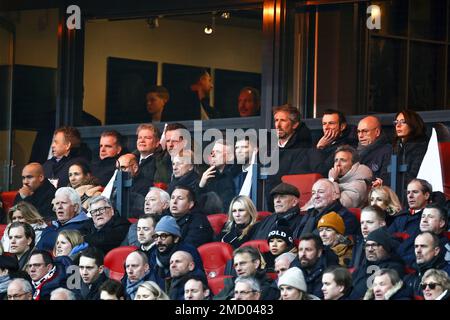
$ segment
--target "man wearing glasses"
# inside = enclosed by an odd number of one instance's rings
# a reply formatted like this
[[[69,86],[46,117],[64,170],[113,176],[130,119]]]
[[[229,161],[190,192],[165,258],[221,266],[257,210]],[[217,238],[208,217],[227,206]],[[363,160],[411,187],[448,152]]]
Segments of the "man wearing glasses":
[[[13,280],[9,283],[7,290],[7,299],[10,300],[32,300],[32,293],[33,295],[32,289],[33,291],[31,284],[26,280],[22,278],[18,278]]]
[[[259,283],[254,277],[240,276],[235,279],[234,297],[233,300],[260,300],[261,294],[261,289]]]
[[[413,295],[423,297],[423,292],[420,285],[423,280],[422,276],[430,269],[435,269],[442,270],[450,274],[450,266],[444,258],[445,254],[440,246],[440,241],[437,235],[430,231],[425,231],[416,236],[414,243],[414,250],[416,259],[412,266],[415,272],[406,276],[404,280],[407,287]]]
[[[85,221],[89,219],[82,209],[81,200],[77,191],[70,187],[61,187],[56,191],[54,200],[53,201],[53,209],[56,214],[56,220],[52,221],[51,225],[43,230],[40,241],[37,243],[36,248],[40,250],[46,250],[51,251],[55,244],[59,232],[63,230],[78,230],[81,228]]]
[[[258,249],[246,245],[245,247],[241,247],[235,250],[233,254],[233,266],[238,277],[254,277],[259,282],[261,295],[261,300],[277,300],[281,294],[278,289],[274,284],[272,279],[268,277],[265,271],[261,266],[261,257]],[[217,294],[214,298],[216,300],[229,300],[235,297],[235,291],[248,291],[241,288],[236,289],[235,284],[236,278],[226,278],[224,282],[224,289]]]
[[[357,129],[358,141],[358,145],[357,150],[360,157],[360,163],[369,167],[372,171],[377,185],[389,185],[389,180],[390,176],[387,170],[388,164],[389,166],[392,152],[392,147],[388,140],[387,136],[382,131],[380,120],[375,116],[370,115],[364,118],[359,121]]]
[[[350,299],[358,300],[362,299],[368,288],[372,286],[374,276],[374,272],[384,268],[396,270],[400,277],[403,278],[404,272],[404,263],[395,252],[398,243],[390,235],[385,228],[378,228],[368,234],[365,246],[366,261],[360,266],[362,267],[356,269],[352,275],[353,281],[353,290],[350,296]]]
[[[121,243],[127,235],[130,224],[127,219],[115,214],[114,209],[109,199],[103,196],[97,196],[92,198],[89,205],[89,212],[92,218],[92,219],[86,221],[80,229],[80,233],[84,236],[84,240],[92,247],[96,247],[105,254],[114,248],[119,247]]]
[[[195,247],[182,241],[180,228],[175,219],[171,216],[167,215],[162,217],[156,226],[152,237],[155,245],[154,244],[148,253],[150,265],[159,279],[159,283],[164,283],[164,279],[171,277],[170,268],[170,257],[177,251],[183,251],[187,252],[192,256],[195,266],[193,271],[198,272],[204,272],[203,265],[200,255]],[[160,288],[164,288],[163,284]]]
[[[54,262],[52,257],[49,252],[42,250],[35,250],[30,257],[27,266],[27,271],[32,280],[33,290],[33,300],[49,300],[52,290],[62,287],[65,288],[66,284],[66,273],[62,265]]]

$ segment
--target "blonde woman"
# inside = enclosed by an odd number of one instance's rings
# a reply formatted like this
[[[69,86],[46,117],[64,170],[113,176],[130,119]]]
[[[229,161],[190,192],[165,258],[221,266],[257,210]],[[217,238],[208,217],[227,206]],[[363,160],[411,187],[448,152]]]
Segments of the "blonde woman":
[[[423,294],[425,300],[450,300],[450,279],[448,274],[444,270],[430,269],[424,273],[421,282],[421,287]]]
[[[396,193],[390,188],[386,186],[377,187],[372,189],[369,194],[368,199],[369,204],[372,206],[376,205],[386,212],[386,223],[388,227],[391,224],[396,216],[402,209],[400,201]]]
[[[71,258],[73,262],[80,252],[88,246],[84,241],[83,237],[78,230],[63,230],[59,232],[59,233],[52,252],[54,257],[59,257],[66,256]]]
[[[10,244],[8,233],[11,223],[16,222],[23,222],[27,223],[31,225],[35,232],[35,243],[38,243],[41,237],[42,232],[47,226],[43,218],[39,213],[37,209],[31,204],[27,202],[21,201],[9,209],[7,217],[8,219],[8,225],[6,228],[1,241],[4,251],[9,252]]]
[[[167,294],[163,291],[161,289],[155,282],[151,281],[145,281],[138,287],[134,300],[170,300]]]
[[[219,237],[220,241],[228,243],[236,249],[245,242],[250,240],[259,223],[257,221],[257,210],[251,199],[246,196],[241,195],[232,199],[229,209],[228,215],[228,219]]]

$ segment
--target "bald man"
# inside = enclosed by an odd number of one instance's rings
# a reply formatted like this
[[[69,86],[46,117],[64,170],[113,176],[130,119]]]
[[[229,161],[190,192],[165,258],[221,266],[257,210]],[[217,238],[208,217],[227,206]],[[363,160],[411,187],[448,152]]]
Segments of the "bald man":
[[[34,205],[40,214],[44,219],[49,221],[56,218],[56,217],[52,209],[51,201],[53,200],[56,189],[44,176],[44,170],[41,164],[37,163],[30,163],[23,168],[22,173],[22,184],[23,184],[15,198],[14,205],[21,201],[25,201]]]
[[[184,300],[184,287],[187,277],[195,275],[205,277],[205,273],[198,268],[195,268],[195,263],[193,258],[191,254],[185,251],[176,251],[171,255],[170,260],[170,271],[171,279],[170,286],[168,289],[168,293],[171,300]]]
[[[360,156],[360,163],[366,165],[372,170],[374,179],[376,178],[375,186],[380,184],[381,181],[385,185],[389,185],[390,180],[390,176],[387,170],[392,152],[392,147],[389,143],[387,137],[383,134],[380,121],[376,116],[368,116],[360,120],[357,129],[358,141],[359,139],[357,150]]]

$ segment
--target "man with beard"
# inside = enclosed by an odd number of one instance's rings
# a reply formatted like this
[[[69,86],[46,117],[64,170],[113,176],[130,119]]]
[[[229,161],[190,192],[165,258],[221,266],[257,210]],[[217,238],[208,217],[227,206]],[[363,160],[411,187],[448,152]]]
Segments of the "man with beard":
[[[300,237],[298,248],[298,258],[291,263],[290,267],[299,267],[302,271],[304,275],[307,287],[307,293],[311,294],[322,299],[323,298],[322,285],[322,276],[325,269],[329,266],[334,265],[338,265],[338,258],[334,252],[328,248],[324,248],[321,238],[317,235],[310,233]]]
[[[390,175],[386,169],[389,165],[392,152],[392,146],[390,145],[386,136],[382,131],[380,120],[375,116],[370,115],[364,118],[359,121],[357,129],[358,141],[358,145],[357,150],[360,157],[360,163],[369,167],[372,171],[374,177],[382,180],[378,182],[389,186],[390,182]]]
[[[385,228],[379,228],[368,234],[365,246],[366,261],[352,274],[353,282],[353,290],[349,298],[358,300],[363,298],[368,288],[371,287],[371,282],[373,282],[373,274],[377,271],[383,268],[393,269],[397,271],[400,277],[403,277],[404,273],[404,262],[396,255],[395,250],[398,244],[390,235]]]
[[[185,251],[192,255],[195,266],[194,270],[203,272],[203,264],[200,255],[195,247],[182,241],[180,228],[175,219],[171,216],[163,216],[157,224],[153,236],[153,240],[155,244],[147,254],[149,258],[150,265],[154,273],[157,278],[157,282],[161,288],[165,288],[165,281],[170,279],[170,259],[173,253],[177,251]]]

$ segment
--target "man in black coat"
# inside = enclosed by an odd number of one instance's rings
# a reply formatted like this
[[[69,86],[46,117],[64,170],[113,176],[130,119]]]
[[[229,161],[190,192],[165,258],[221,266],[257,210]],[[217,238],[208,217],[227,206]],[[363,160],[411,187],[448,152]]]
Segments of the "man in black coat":
[[[404,282],[411,295],[423,297],[423,292],[420,287],[422,277],[427,270],[432,269],[440,269],[450,274],[450,265],[444,258],[446,250],[440,247],[440,242],[438,236],[431,232],[427,231],[419,234],[415,239],[414,243],[415,247],[414,250],[416,259],[412,266],[415,272],[406,276]]]
[[[345,227],[345,235],[355,235],[359,234],[359,224],[355,216],[339,202],[339,195],[340,197],[338,186],[334,183],[327,179],[320,179],[315,182],[312,188],[312,196],[310,202],[312,206],[302,218],[296,229],[294,231],[294,235],[301,235],[313,232],[316,228],[319,221],[322,216],[333,211],[339,214],[344,221]]]
[[[34,205],[40,214],[44,219],[50,221],[57,217],[53,211],[52,201],[54,197],[56,189],[44,176],[43,166],[38,163],[31,163],[26,165],[22,171],[22,186],[19,190],[14,200],[14,205],[21,201],[25,201]]]
[[[297,188],[289,184],[281,183],[270,192],[270,195],[273,200],[275,210],[273,214],[261,221],[259,226],[252,238],[253,239],[267,239],[268,233],[277,227],[279,219],[284,219],[288,224],[291,230],[296,230],[302,218],[299,207],[298,208],[300,194]],[[294,239],[298,238],[298,234],[294,234]]]
[[[160,145],[160,133],[157,127],[151,124],[140,124],[136,131],[137,138],[136,145],[137,151],[136,149],[133,153],[138,160],[140,174],[145,177],[146,180],[165,183],[168,184],[170,179],[170,173],[163,158],[164,153]]]
[[[69,185],[68,173],[70,166],[76,162],[82,162],[89,163],[90,160],[82,152],[80,148],[81,142],[81,137],[79,132],[75,127],[64,126],[55,130],[51,146],[53,157],[45,162],[43,165],[45,177],[49,179],[57,188],[67,186]]]
[[[184,149],[177,155],[173,156],[172,161],[172,176],[167,191],[170,195],[177,185],[182,185],[190,187],[194,192],[197,196],[199,193],[199,184],[200,178],[198,174],[195,170],[193,162],[194,158],[193,151]]]
[[[268,192],[280,183],[282,175],[319,172],[317,166],[321,161],[317,157],[316,152],[311,153],[311,162],[309,152],[312,145],[311,133],[309,128],[301,120],[301,116],[298,109],[290,105],[281,105],[283,106],[274,107],[272,112],[274,119],[274,123],[278,140],[277,145],[279,149],[279,168],[277,173],[268,177],[267,182],[266,197],[269,202],[269,196]],[[269,210],[272,210],[272,203],[268,202]]]
[[[320,236],[311,233],[300,236],[298,248],[298,258],[291,263],[290,267],[299,267],[303,272],[307,286],[307,292],[320,298],[323,299],[322,285],[322,276],[326,268],[333,265],[339,265],[339,260],[336,254],[332,250],[325,248],[321,239]]]
[[[89,212],[93,218],[85,222],[80,229],[80,233],[84,236],[84,240],[91,246],[99,249],[105,254],[109,251],[121,245],[121,243],[127,234],[130,224],[127,219],[126,219],[114,214],[114,209],[109,199],[103,196],[98,196],[91,199],[89,207]]]
[[[364,118],[359,121],[357,129],[358,141],[359,139],[357,150],[360,156],[360,163],[366,165],[372,170],[374,178],[380,178],[383,182],[384,185],[390,185],[390,175],[387,170],[387,168],[390,164],[390,160],[392,152],[392,147],[387,138],[382,132],[381,123],[377,117],[372,115]]]
[[[342,145],[348,145],[356,147],[357,141],[353,127],[348,126],[344,114],[340,111],[332,109],[328,109],[324,111],[322,119],[323,135],[319,140],[315,146],[322,154],[324,160],[321,166],[320,172],[328,172],[333,167],[334,161],[334,155],[337,148]]]
[[[94,247],[89,247],[81,252],[78,265],[79,267],[79,272],[82,280],[81,285],[80,292],[80,296],[85,300],[100,300],[100,293],[99,289],[102,284],[108,279],[104,273],[104,256],[101,251]]]
[[[99,146],[99,155],[98,159],[94,160],[91,165],[92,174],[99,179],[101,185],[106,186],[109,181],[116,170],[116,166],[118,158],[122,153],[124,148],[123,147],[124,140],[122,135],[115,130],[111,130],[102,132],[100,139]]]
[[[369,233],[365,246],[366,261],[360,268],[356,269],[352,275],[353,289],[349,299],[359,300],[363,298],[368,288],[373,280],[373,273],[382,268],[387,268],[396,270],[401,278],[404,276],[404,265],[400,258],[396,255],[395,250],[398,244],[390,235],[385,228],[380,228]]]
[[[208,242],[213,241],[213,230],[208,220],[204,214],[195,210],[195,195],[191,188],[181,185],[177,185],[171,195],[170,205],[169,209],[171,214],[176,220],[177,223],[181,230],[181,237],[185,243],[190,244],[197,247]]]
[[[233,265],[238,277],[254,277],[259,282],[261,289],[261,295],[260,300],[278,300],[280,293],[277,287],[273,285],[273,280],[269,278],[265,271],[261,266],[261,256],[257,248],[247,246],[236,249],[233,253]],[[226,278],[224,282],[224,288],[212,299],[217,300],[231,300],[234,296],[235,281],[236,277],[232,278]]]

